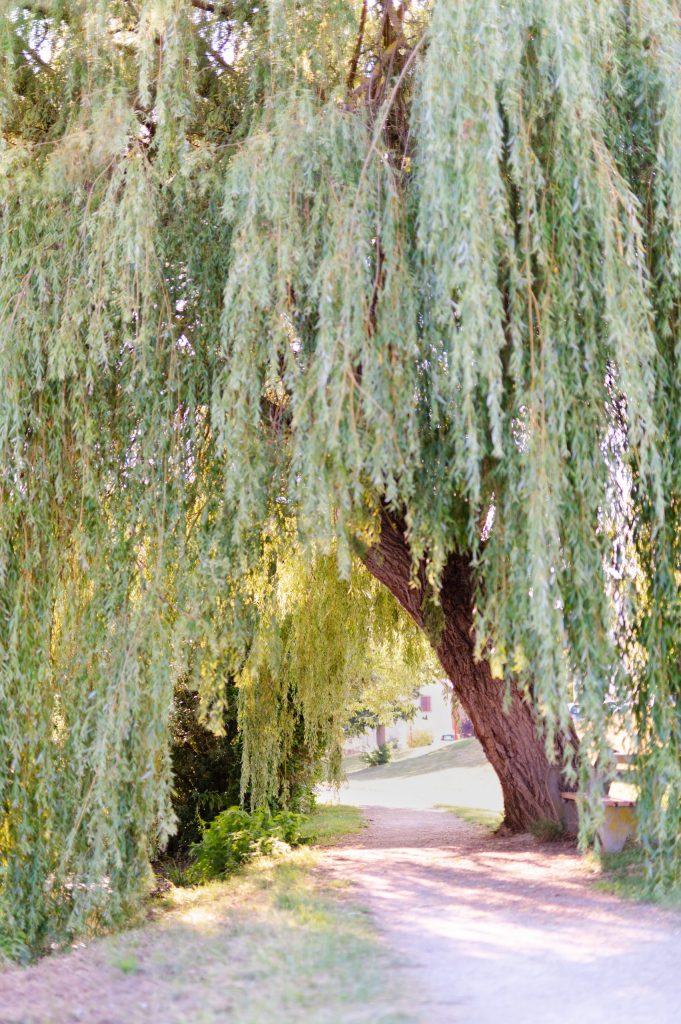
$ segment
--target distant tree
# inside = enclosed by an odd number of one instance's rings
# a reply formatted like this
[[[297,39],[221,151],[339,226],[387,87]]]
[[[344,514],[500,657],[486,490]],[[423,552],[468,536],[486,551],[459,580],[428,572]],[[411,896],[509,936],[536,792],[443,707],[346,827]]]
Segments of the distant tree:
[[[381,702],[379,706],[364,706],[356,710],[351,714],[346,727],[347,736],[360,736],[373,729],[383,726],[391,725],[399,721],[410,721],[415,717],[416,707],[414,701],[417,691],[410,698],[396,699]]]
[[[353,712],[346,727],[347,736],[363,736],[367,731],[393,724],[398,721],[409,721],[414,717],[415,709],[414,704],[404,701],[394,701],[382,707],[380,713],[375,710],[365,707]]]

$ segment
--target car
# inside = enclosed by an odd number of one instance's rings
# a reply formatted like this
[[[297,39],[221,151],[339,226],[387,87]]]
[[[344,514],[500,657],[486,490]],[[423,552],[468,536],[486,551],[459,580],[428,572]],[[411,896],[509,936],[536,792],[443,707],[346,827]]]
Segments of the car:
[[[456,736],[451,733],[446,734],[442,734],[440,738],[442,742],[451,742],[456,740]]]

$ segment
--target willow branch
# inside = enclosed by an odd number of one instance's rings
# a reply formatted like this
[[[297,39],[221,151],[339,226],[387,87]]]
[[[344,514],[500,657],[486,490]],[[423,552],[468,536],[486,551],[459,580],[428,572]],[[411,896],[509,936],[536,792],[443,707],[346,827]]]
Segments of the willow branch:
[[[219,3],[213,2],[213,0],[191,0],[192,6],[207,13],[220,13],[226,15],[231,12],[232,5],[231,2]]]
[[[366,25],[368,4],[367,0],[363,0],[358,33],[351,63],[347,79],[347,90],[350,95],[352,91],[357,72]]]

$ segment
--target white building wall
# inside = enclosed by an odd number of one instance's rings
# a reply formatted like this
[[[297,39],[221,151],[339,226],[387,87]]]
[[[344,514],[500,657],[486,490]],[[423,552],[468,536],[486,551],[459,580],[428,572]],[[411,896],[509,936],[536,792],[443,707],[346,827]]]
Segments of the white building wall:
[[[447,680],[439,680],[421,688],[420,697],[431,697],[431,712],[419,710],[414,720],[411,724],[412,729],[418,728],[424,731],[430,731],[433,735],[434,742],[439,742],[442,734],[452,734],[454,730],[451,706],[451,683]]]
[[[391,725],[385,727],[385,741],[393,743],[398,750],[408,749],[413,732],[427,732],[431,734],[433,745],[439,745],[442,735],[454,733],[451,705],[451,683],[447,680],[437,680],[422,687],[414,702],[416,713],[412,721],[398,721]],[[350,737],[344,745],[344,754],[362,753],[370,751],[376,747],[380,738],[374,728],[358,737]],[[431,711],[422,710],[421,697],[430,698]]]

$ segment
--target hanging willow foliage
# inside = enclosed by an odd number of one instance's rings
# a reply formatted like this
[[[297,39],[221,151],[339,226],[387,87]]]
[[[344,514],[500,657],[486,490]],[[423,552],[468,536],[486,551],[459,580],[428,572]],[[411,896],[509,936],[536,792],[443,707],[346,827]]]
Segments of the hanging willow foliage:
[[[681,472],[678,371],[681,270],[681,31],[676,0],[440,0],[436,2],[125,0],[3,0],[0,18],[0,791],[4,919],[33,946],[118,918],[144,889],[149,852],[172,829],[167,724],[177,674],[194,673],[206,718],[218,721],[224,673],[241,674],[247,779],[263,795],[291,724],[264,714],[292,684],[311,738],[332,736],[361,654],[361,635],[322,609],[368,608],[366,586],[351,577],[352,544],[371,537],[381,504],[405,517],[415,561],[425,557],[433,584],[452,550],[469,550],[477,564],[477,645],[499,673],[524,682],[552,731],[566,725],[566,697],[576,691],[590,721],[583,747],[590,758],[606,751],[603,697],[614,690],[631,704],[640,750],[640,828],[655,877],[664,885],[680,874],[681,776],[678,666]],[[275,509],[286,507],[298,523],[289,587],[263,575]],[[349,583],[337,582],[330,550]]]
[[[258,615],[258,630],[235,678],[239,693],[239,716],[244,746],[242,789],[256,805],[288,795],[278,791],[278,767],[289,759],[291,746],[298,740],[297,725],[302,722],[306,750],[327,753],[332,781],[341,780],[341,748],[348,719],[364,695],[386,688],[394,696],[408,696],[424,682],[431,681],[438,668],[423,633],[410,623],[387,590],[379,585],[362,566],[355,565],[348,581],[339,577],[335,551],[310,562],[309,551],[296,550],[295,542],[282,545],[281,535],[267,542],[261,567],[241,588],[249,590]]]

